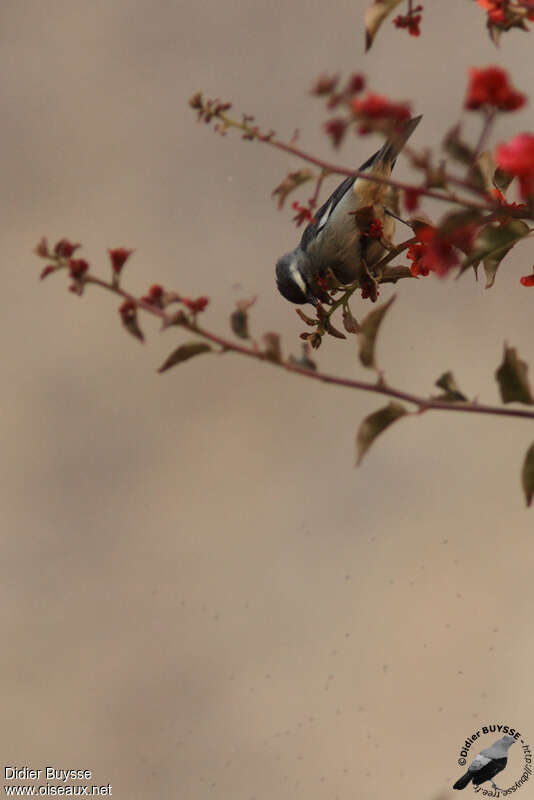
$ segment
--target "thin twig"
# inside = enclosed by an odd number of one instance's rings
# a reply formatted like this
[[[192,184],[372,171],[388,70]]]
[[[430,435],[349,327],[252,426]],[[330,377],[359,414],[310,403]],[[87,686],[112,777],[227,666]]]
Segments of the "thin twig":
[[[406,402],[416,406],[419,412],[434,410],[471,413],[530,419],[534,420],[534,411],[481,404],[474,402],[449,402],[437,399],[422,397],[412,393],[400,390],[386,384],[381,375],[378,382],[363,381],[345,378],[301,367],[290,361],[274,361],[264,352],[255,347],[249,347],[230,340],[216,334],[199,325],[194,316],[176,323],[180,326],[219,346],[222,352],[232,352],[258,360],[267,360],[290,373],[301,375],[310,379],[347,388],[380,394]],[[136,306],[160,318],[165,326],[173,324],[173,315],[160,308],[134,296],[119,287],[89,274],[85,279],[85,283],[97,285],[131,302]]]

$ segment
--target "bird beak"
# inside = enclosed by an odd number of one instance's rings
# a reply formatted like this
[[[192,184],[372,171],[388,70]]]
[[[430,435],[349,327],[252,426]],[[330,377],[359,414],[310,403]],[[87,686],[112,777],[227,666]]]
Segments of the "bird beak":
[[[314,286],[314,294],[310,290],[306,296],[306,300],[316,308],[321,301],[327,305],[331,305],[334,301],[327,293],[323,291],[320,287]]]

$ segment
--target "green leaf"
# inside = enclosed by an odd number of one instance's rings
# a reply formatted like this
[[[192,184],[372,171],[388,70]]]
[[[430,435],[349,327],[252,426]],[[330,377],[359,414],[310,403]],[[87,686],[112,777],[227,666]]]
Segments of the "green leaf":
[[[472,252],[463,262],[460,269],[460,275],[471,266],[475,266],[483,260],[487,278],[487,288],[493,285],[496,271],[501,262],[512,247],[529,233],[529,226],[521,220],[514,219],[501,226],[488,225],[481,229],[476,237]]]
[[[447,371],[441,375],[439,379],[435,383],[435,385],[444,390],[444,394],[437,397],[436,399],[443,400],[449,402],[466,402],[468,398],[461,392],[451,371]]]
[[[379,28],[383,21],[402,0],[375,0],[368,8],[365,14],[365,23],[366,33],[365,48],[367,52],[370,48]]]
[[[403,405],[395,401],[393,401],[365,418],[362,422],[359,428],[356,439],[356,447],[357,455],[356,466],[360,464],[364,456],[376,438],[395,421],[407,413]]]
[[[498,382],[503,403],[515,402],[519,402],[530,405],[534,404],[534,400],[527,377],[528,365],[518,357],[516,349],[510,348],[505,344],[504,349],[503,360],[495,374]]]
[[[365,367],[376,368],[375,359],[375,344],[379,329],[386,313],[397,296],[393,295],[388,301],[372,311],[365,317],[361,324],[359,335],[359,357],[361,362]]]
[[[534,494],[534,442],[527,451],[523,465],[522,472],[522,484],[526,499],[527,506],[530,507]]]
[[[211,346],[206,343],[200,342],[190,342],[180,346],[170,354],[158,370],[161,373],[176,365],[196,356],[210,351],[212,350]]]

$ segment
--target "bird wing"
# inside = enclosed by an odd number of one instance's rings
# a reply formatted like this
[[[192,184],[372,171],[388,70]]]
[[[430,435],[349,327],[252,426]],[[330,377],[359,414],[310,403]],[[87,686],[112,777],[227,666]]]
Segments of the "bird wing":
[[[318,210],[314,216],[316,218],[306,228],[303,233],[300,244],[301,248],[306,251],[310,242],[319,235],[327,223],[332,213],[343,197],[351,190],[356,179],[356,176],[349,176],[338,186],[322,206]],[[358,171],[363,171],[369,168],[381,151],[379,150],[359,167]]]
[[[487,780],[491,780],[504,769],[507,763],[507,758],[501,758],[499,759],[490,759],[486,765],[480,770],[473,774],[472,778],[474,785],[479,785]]]
[[[487,765],[492,759],[485,756],[480,753],[473,760],[469,766],[468,769],[469,772],[477,772]]]

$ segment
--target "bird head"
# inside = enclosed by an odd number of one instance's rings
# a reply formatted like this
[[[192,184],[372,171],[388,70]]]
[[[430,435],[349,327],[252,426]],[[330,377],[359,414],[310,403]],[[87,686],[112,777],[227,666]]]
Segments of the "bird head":
[[[329,295],[317,285],[317,281],[314,277],[314,269],[310,257],[299,247],[280,258],[276,264],[276,278],[279,291],[289,301],[296,304],[310,303],[316,307],[320,300],[330,305],[332,301]]]

